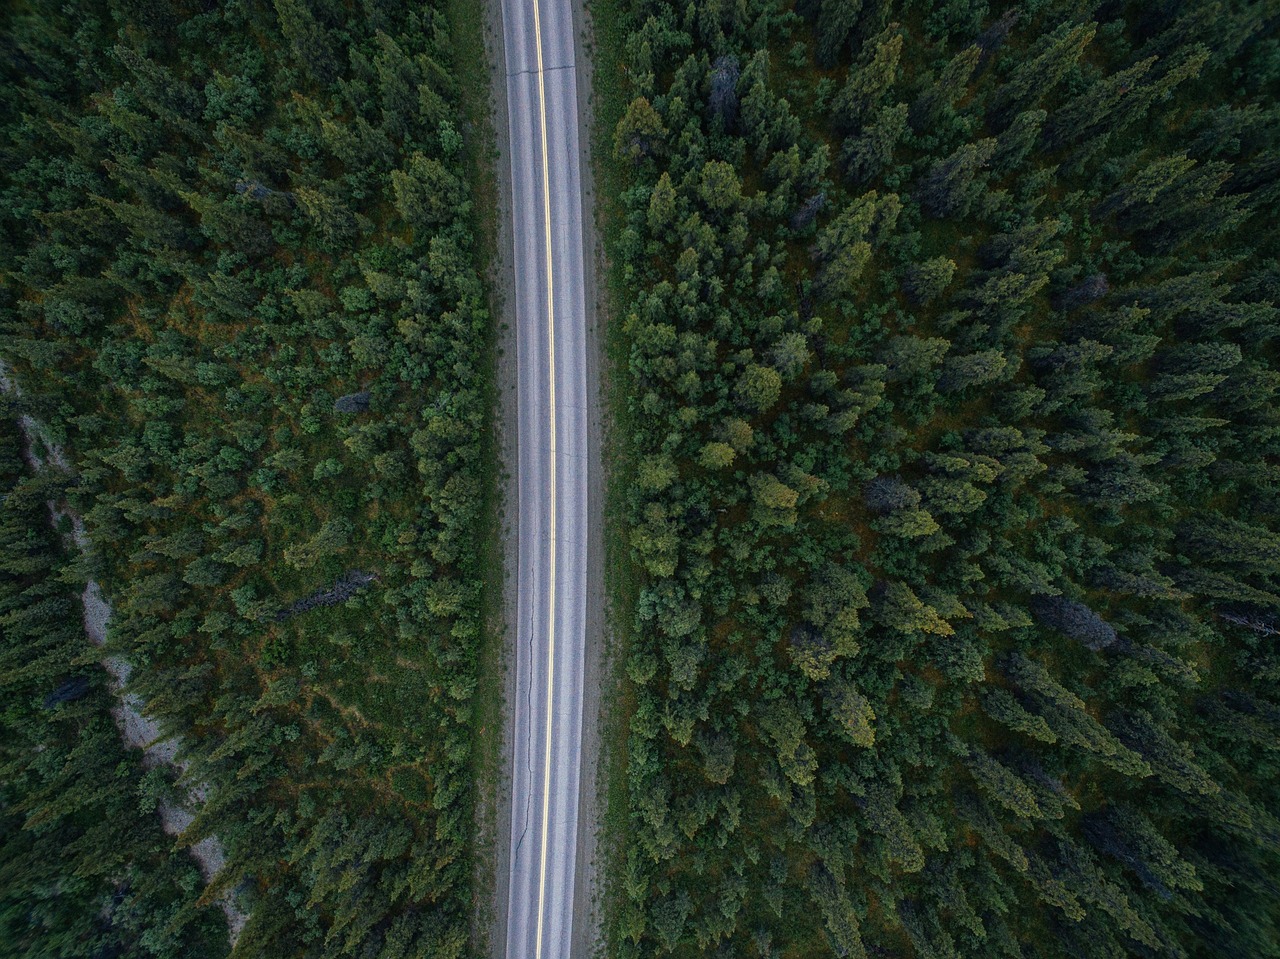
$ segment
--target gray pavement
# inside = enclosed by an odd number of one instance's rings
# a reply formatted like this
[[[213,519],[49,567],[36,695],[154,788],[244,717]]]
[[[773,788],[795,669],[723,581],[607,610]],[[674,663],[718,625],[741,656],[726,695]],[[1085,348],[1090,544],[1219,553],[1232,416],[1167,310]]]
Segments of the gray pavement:
[[[575,32],[571,0],[502,0],[509,135],[518,396],[517,429],[518,540],[515,697],[511,707],[511,821],[505,938],[507,959],[568,959],[574,939],[575,868],[579,843],[579,806],[582,787],[583,686],[586,655],[589,455],[586,290]]]

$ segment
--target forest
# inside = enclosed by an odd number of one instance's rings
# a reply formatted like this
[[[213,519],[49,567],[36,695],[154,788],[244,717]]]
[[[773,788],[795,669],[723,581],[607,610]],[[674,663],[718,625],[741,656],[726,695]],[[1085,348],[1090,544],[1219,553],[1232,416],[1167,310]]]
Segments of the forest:
[[[33,2],[3,5],[0,107],[0,354],[22,393],[3,396],[0,618],[0,687],[3,691],[0,900],[7,954],[38,956],[226,956],[229,930],[213,904],[229,896],[249,919],[234,940],[236,957],[455,956],[466,954],[473,904],[473,702],[483,630],[484,544],[491,510],[492,333],[469,167],[477,148],[457,79],[460,59],[484,56],[458,40],[449,3],[316,0]],[[176,745],[183,783],[120,745],[105,676],[80,624],[79,593],[92,579],[114,607],[105,653],[133,665],[127,689]],[[41,422],[69,461],[24,476],[19,417]],[[153,810],[163,796],[195,788],[205,799],[177,840],[163,836]],[[82,516],[93,548],[80,558],[50,524],[46,501]],[[214,837],[226,862],[206,886],[185,849]]]
[[[1071,959],[1280,957],[1280,202],[1280,7],[1263,0],[592,0],[601,129],[597,152],[607,265],[612,528],[621,680],[612,703],[603,908],[606,956]],[[29,0],[0,7],[0,947],[27,957],[460,957],[478,955],[477,732],[499,472],[494,434],[496,339],[478,172],[487,162],[466,86],[485,56],[468,0]],[[163,729],[177,765],[156,765],[120,739],[120,701],[104,661],[132,665],[124,693]],[[113,609],[105,648],[87,642],[81,595],[96,584]],[[167,836],[156,810],[198,795],[191,825]],[[190,850],[214,840],[226,859],[207,882]]]
[[[618,799],[607,921],[610,955],[620,957],[1280,957],[1280,397],[1280,233],[1280,7],[1240,0],[995,0],[601,1],[609,174],[619,183],[608,233],[624,483],[615,485],[630,583]]]
[[[89,957],[125,955],[176,958],[227,953],[227,930],[221,915],[199,903],[201,878],[193,861],[164,838],[153,809],[174,789],[161,770],[145,770],[124,747],[111,718],[104,671],[87,656],[77,590],[83,579],[51,526],[47,502],[61,494],[57,478],[33,475],[24,461],[17,422],[0,419],[0,678],[5,705],[0,715],[0,937],[10,955]]]

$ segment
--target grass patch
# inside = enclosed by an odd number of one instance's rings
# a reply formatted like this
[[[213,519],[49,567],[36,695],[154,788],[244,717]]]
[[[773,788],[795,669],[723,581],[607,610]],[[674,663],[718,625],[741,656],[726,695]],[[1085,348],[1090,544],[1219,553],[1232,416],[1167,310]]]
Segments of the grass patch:
[[[621,321],[628,303],[623,264],[613,256],[625,226],[625,212],[619,199],[629,184],[628,170],[613,154],[614,131],[628,104],[622,68],[628,18],[619,0],[587,0],[592,25],[593,85],[593,128],[589,131],[596,202],[595,218],[605,252],[600,310],[604,336],[602,390],[606,425],[602,458],[607,467],[603,525],[606,647],[604,659],[602,701],[610,704],[604,713],[600,745],[602,798],[598,876],[603,928],[602,949],[605,955],[612,954],[622,892],[619,879],[624,875],[630,804],[627,785],[628,733],[635,699],[625,668],[630,647],[635,605],[640,585],[640,572],[633,562],[627,537],[626,486],[633,473],[632,418],[627,402],[632,386],[628,364],[630,345]]]
[[[459,88],[463,128],[463,165],[467,173],[477,242],[474,251],[476,269],[486,277],[490,326],[486,337],[485,400],[490,413],[489,437],[484,447],[481,475],[487,478],[483,492],[482,575],[482,634],[476,688],[472,698],[472,772],[475,800],[472,939],[474,955],[486,955],[490,950],[489,935],[495,909],[499,808],[503,771],[503,720],[506,665],[503,597],[505,568],[501,514],[503,499],[500,486],[503,468],[497,447],[497,325],[502,315],[492,265],[499,262],[499,199],[496,167],[497,153],[491,98],[493,74],[484,39],[485,17],[479,15],[476,4],[462,0],[449,0],[447,10],[455,55],[453,67]]]

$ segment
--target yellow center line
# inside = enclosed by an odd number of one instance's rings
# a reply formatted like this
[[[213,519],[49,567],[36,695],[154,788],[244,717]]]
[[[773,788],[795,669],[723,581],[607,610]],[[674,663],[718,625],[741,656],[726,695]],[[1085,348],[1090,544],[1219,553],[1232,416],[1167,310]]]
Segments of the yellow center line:
[[[556,383],[551,214],[545,92],[539,0],[533,0],[540,123],[546,265],[549,373],[550,447],[550,479],[549,492],[550,514],[548,621],[548,660],[546,708],[547,712],[538,903],[536,931],[535,959],[541,959],[542,950],[546,877],[552,750],[551,746],[555,655],[556,515]]]

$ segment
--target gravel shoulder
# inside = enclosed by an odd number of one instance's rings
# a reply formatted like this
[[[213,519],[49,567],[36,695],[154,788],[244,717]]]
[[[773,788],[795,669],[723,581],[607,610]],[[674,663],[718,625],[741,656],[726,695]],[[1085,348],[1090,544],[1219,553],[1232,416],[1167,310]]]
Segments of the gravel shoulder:
[[[577,49],[578,81],[577,87],[582,177],[586,297],[587,422],[589,426],[588,447],[593,467],[588,473],[588,535],[586,649],[583,700],[582,767],[574,911],[576,918],[572,955],[585,959],[596,954],[603,945],[598,875],[604,786],[600,758],[603,711],[602,686],[607,674],[604,665],[606,638],[605,598],[603,576],[605,565],[603,530],[607,464],[604,460],[603,394],[601,373],[605,338],[602,324],[607,314],[601,299],[602,285],[597,281],[603,270],[603,243],[597,227],[595,187],[591,151],[595,126],[593,103],[594,48],[590,15],[584,0],[572,0]]]

